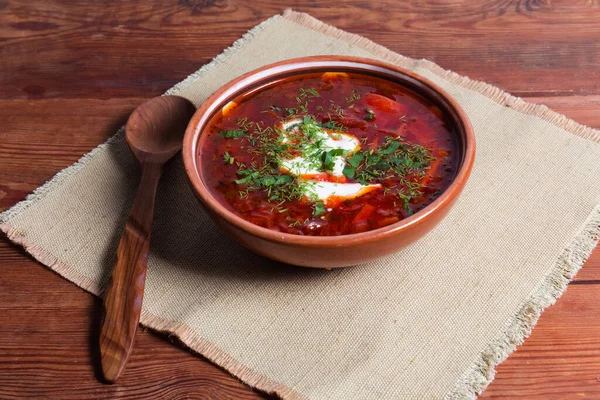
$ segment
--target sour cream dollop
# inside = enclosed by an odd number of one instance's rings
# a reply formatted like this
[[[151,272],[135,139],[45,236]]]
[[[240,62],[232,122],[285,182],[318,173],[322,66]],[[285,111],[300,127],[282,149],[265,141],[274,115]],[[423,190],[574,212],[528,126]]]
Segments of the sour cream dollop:
[[[315,176],[324,173],[320,156],[323,152],[338,149],[342,149],[344,154],[333,156],[333,167],[328,172],[328,176],[346,179],[343,173],[347,157],[360,150],[360,141],[353,135],[319,127],[313,133],[313,139],[320,146],[310,151],[304,151],[297,157],[281,160],[279,169],[293,175],[298,176],[307,181],[312,181],[310,185],[305,186],[305,195],[316,200],[321,200],[326,204],[333,198],[344,200],[358,197],[375,189],[382,188],[380,184],[363,185],[358,183],[335,182],[316,180]],[[289,141],[287,133],[301,125],[302,119],[292,119],[283,123],[281,127],[284,133],[282,143]]]

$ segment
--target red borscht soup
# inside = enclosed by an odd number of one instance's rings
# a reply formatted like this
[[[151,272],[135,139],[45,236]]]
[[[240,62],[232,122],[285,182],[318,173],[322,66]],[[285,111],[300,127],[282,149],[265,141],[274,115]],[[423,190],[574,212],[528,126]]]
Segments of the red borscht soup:
[[[198,154],[204,180],[214,196],[231,211],[252,223],[272,230],[301,235],[331,236],[358,233],[383,227],[404,219],[428,205],[449,186],[456,174],[460,156],[456,137],[450,129],[447,116],[433,103],[398,83],[365,74],[337,72],[298,75],[251,90],[225,105],[211,120],[205,132],[206,138]]]

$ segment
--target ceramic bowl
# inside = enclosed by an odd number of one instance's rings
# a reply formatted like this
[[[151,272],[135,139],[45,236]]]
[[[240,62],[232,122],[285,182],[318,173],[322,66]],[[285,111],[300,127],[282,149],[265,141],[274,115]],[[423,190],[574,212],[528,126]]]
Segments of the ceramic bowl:
[[[453,206],[468,179],[475,158],[475,140],[472,127],[465,113],[456,101],[440,87],[427,79],[409,71],[393,65],[369,59],[340,56],[317,56],[289,60],[265,66],[245,74],[222,87],[208,98],[197,111],[188,125],[183,144],[183,158],[187,175],[194,191],[201,203],[212,218],[227,234],[244,246],[263,256],[286,263],[308,267],[329,268],[344,267],[365,263],[397,251],[417,240],[439,223]],[[461,153],[459,167],[455,178],[448,188],[429,205],[408,218],[384,227],[362,233],[326,237],[306,236],[277,232],[253,224],[236,215],[215,199],[203,181],[200,162],[197,156],[203,133],[212,116],[232,99],[254,87],[295,74],[327,71],[341,71],[374,74],[379,77],[400,83],[433,102],[448,115],[458,139]]]

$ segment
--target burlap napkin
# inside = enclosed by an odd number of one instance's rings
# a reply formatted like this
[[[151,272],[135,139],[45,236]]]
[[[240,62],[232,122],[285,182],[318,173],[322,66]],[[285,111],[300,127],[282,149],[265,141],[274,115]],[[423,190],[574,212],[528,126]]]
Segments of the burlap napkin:
[[[540,106],[529,104],[494,87],[459,76],[428,61],[407,59],[363,38],[332,28],[305,14],[288,11],[258,25],[212,62],[169,91],[189,98],[199,104],[224,83],[245,72],[265,64],[292,57],[321,54],[346,54],[386,60],[412,70],[440,84],[460,102],[473,122],[479,151],[470,181],[454,209],[436,229],[408,249],[372,264],[331,271],[295,268],[269,261],[240,247],[219,231],[202,211],[187,184],[181,162],[172,163],[159,189],[142,323],[151,328],[170,333],[253,387],[290,399],[471,398],[493,379],[494,369],[527,336],[542,311],[559,296],[597,243],[600,229],[600,133]],[[25,200],[0,216],[2,230],[41,262],[90,292],[99,294],[113,267],[116,246],[136,189],[139,171],[120,133],[48,182]]]

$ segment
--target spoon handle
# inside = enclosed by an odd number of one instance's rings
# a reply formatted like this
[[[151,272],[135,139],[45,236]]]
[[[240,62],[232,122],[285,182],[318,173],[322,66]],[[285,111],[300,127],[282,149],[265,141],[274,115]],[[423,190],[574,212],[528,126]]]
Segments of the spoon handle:
[[[142,175],[135,201],[117,250],[117,260],[105,294],[103,306],[104,312],[100,336],[100,346],[102,370],[106,381],[113,383],[123,371],[132,349],[134,338],[139,322],[144,291],[150,237],[154,208],[156,190],[162,171],[162,164],[152,163],[142,163]]]

